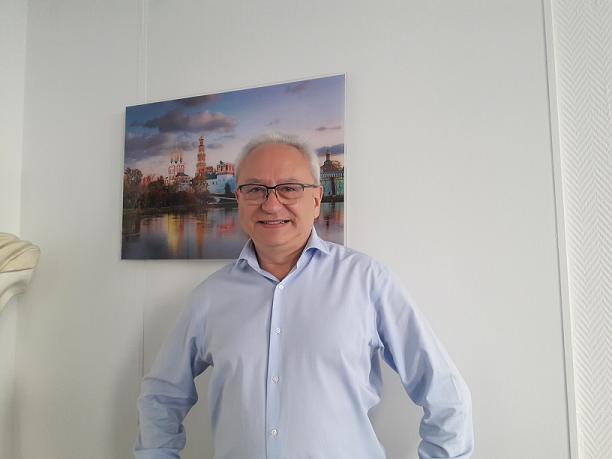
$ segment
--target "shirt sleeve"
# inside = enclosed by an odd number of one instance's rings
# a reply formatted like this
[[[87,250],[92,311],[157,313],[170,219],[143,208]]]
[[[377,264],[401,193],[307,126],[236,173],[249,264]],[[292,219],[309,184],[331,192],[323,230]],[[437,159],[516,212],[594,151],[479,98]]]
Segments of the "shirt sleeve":
[[[378,300],[376,304],[378,334],[381,341],[383,359],[397,372],[408,395],[416,404],[422,407],[424,412],[419,431],[422,440],[418,449],[419,459],[445,458],[467,459],[472,455],[474,441],[473,436],[471,395],[466,384],[448,355],[423,316],[414,306],[408,294],[393,274],[384,269],[377,282],[380,288]]]
[[[204,360],[203,335],[204,325],[194,312],[196,303],[192,296],[187,307],[180,315],[174,327],[167,337],[150,371],[143,379],[140,396],[138,400],[139,424],[139,432],[134,448],[135,459],[178,459],[186,441],[183,420],[198,398],[194,381],[195,377],[203,372],[210,365]]]

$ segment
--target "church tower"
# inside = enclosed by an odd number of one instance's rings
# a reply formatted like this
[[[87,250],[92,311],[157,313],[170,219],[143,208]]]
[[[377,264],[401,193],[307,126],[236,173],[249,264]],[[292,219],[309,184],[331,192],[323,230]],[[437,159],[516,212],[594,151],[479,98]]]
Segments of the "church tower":
[[[168,167],[168,177],[171,183],[173,181],[176,174],[176,168],[174,160],[174,159],[173,155],[170,160],[170,164]]]
[[[206,179],[206,157],[204,141],[204,137],[202,134],[199,139],[199,144],[197,158],[196,172],[196,176]]]
[[[177,175],[180,174],[184,174],[184,167],[182,155],[182,150],[180,150],[177,145],[176,149],[176,153],[177,171],[176,170]]]

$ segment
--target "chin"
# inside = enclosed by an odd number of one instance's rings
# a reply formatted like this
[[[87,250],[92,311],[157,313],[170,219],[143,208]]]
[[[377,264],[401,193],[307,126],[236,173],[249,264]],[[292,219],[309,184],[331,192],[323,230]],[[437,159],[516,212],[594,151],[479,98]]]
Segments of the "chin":
[[[305,243],[303,239],[307,238],[307,234],[303,234],[292,227],[271,231],[266,228],[260,229],[259,231],[255,231],[252,237],[255,243],[264,246],[272,247],[291,246]]]
[[[289,244],[293,240],[295,240],[295,236],[291,237],[290,235],[265,235],[257,234],[253,239],[257,245],[258,244],[270,247],[274,247],[281,246]]]

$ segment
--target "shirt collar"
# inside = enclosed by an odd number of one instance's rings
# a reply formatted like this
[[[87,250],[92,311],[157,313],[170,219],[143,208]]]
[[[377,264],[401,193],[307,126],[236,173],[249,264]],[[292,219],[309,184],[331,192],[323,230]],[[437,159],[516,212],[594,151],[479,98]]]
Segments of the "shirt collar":
[[[310,237],[302,253],[303,254],[311,251],[315,251],[317,250],[325,254],[329,254],[330,250],[327,243],[319,237],[313,225]],[[237,260],[237,262],[244,260],[252,266],[259,266],[253,242],[250,238],[245,244]]]

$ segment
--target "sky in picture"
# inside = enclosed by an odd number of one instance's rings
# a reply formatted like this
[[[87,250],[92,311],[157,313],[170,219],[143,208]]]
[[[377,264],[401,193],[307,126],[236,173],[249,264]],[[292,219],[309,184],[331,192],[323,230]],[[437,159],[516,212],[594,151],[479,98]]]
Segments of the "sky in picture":
[[[233,162],[242,148],[251,138],[267,132],[282,132],[295,134],[306,140],[313,149],[318,152],[321,164],[325,159],[326,150],[331,149],[332,159],[344,162],[344,75],[295,82],[127,107],[126,114],[125,167],[140,169],[144,175],[166,176],[170,158],[178,147],[182,152],[186,175],[194,176],[199,137],[204,134],[206,149],[206,164],[213,167],[220,161]]]

